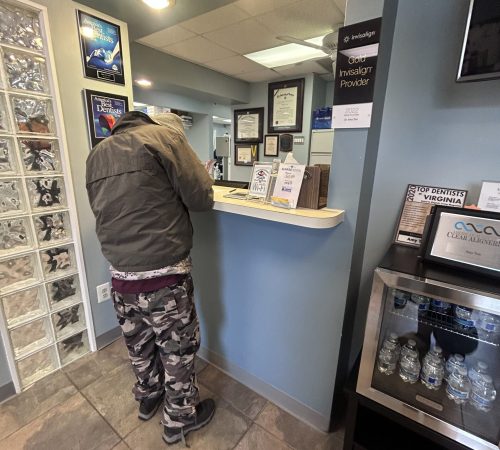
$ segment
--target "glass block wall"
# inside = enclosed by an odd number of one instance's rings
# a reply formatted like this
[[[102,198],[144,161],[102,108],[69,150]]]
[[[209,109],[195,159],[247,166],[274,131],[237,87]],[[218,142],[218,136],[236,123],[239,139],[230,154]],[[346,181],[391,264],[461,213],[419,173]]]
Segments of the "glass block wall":
[[[21,2],[7,2],[0,0],[0,316],[2,336],[17,389],[24,389],[39,379],[81,356],[89,351],[89,339],[75,247],[74,225],[71,221],[67,191],[69,172],[65,168],[61,137],[58,132],[54,93],[51,89],[51,67],[48,60],[48,44],[45,38],[40,12]]]

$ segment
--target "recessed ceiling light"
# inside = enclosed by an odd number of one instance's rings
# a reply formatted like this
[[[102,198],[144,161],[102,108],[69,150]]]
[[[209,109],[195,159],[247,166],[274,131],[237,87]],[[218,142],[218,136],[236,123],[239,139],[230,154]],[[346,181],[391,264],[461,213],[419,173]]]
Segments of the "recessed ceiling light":
[[[154,9],[163,9],[173,5],[176,2],[173,0],[143,0],[144,3],[150,7]]]
[[[150,80],[144,79],[137,79],[139,80],[135,80],[135,83],[140,86],[143,87],[150,87],[152,86],[152,82]]]
[[[297,63],[308,60],[327,56],[323,51],[297,44],[287,44],[280,46],[256,52],[244,55],[247,58],[252,60],[257,63],[269,68],[273,68]],[[323,36],[313,38],[306,41],[315,44],[322,45]]]

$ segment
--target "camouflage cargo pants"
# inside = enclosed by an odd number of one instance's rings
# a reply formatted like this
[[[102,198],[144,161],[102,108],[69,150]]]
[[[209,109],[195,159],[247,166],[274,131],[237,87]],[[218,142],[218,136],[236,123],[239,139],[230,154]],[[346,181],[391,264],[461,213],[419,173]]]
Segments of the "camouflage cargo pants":
[[[113,293],[113,302],[126,343],[133,369],[137,379],[133,392],[137,400],[159,397],[165,390],[165,404],[162,424],[172,428],[181,427],[192,420],[195,413],[195,408],[199,401],[199,395],[194,368],[194,358],[200,344],[199,325],[194,302],[192,276],[188,275],[176,285],[152,292],[137,294],[127,294]]]

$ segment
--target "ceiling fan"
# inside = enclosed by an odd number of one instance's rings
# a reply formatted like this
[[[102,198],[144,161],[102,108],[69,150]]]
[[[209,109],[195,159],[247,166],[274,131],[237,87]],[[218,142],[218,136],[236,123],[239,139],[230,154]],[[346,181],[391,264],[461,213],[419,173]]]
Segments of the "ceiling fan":
[[[286,42],[305,46],[323,51],[329,57],[316,61],[328,70],[332,70],[333,76],[335,73],[337,54],[338,30],[344,24],[340,24],[334,27],[334,31],[324,36],[321,45],[309,42],[289,36],[277,36],[277,39]]]

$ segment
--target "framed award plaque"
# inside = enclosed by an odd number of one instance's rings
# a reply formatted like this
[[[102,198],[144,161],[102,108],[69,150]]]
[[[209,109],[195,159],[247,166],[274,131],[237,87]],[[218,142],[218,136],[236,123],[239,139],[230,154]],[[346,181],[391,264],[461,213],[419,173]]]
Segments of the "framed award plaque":
[[[438,263],[452,267],[459,268],[500,279],[500,213],[470,209],[436,206],[431,214],[429,222],[427,240],[423,250],[423,256],[424,260]]]

